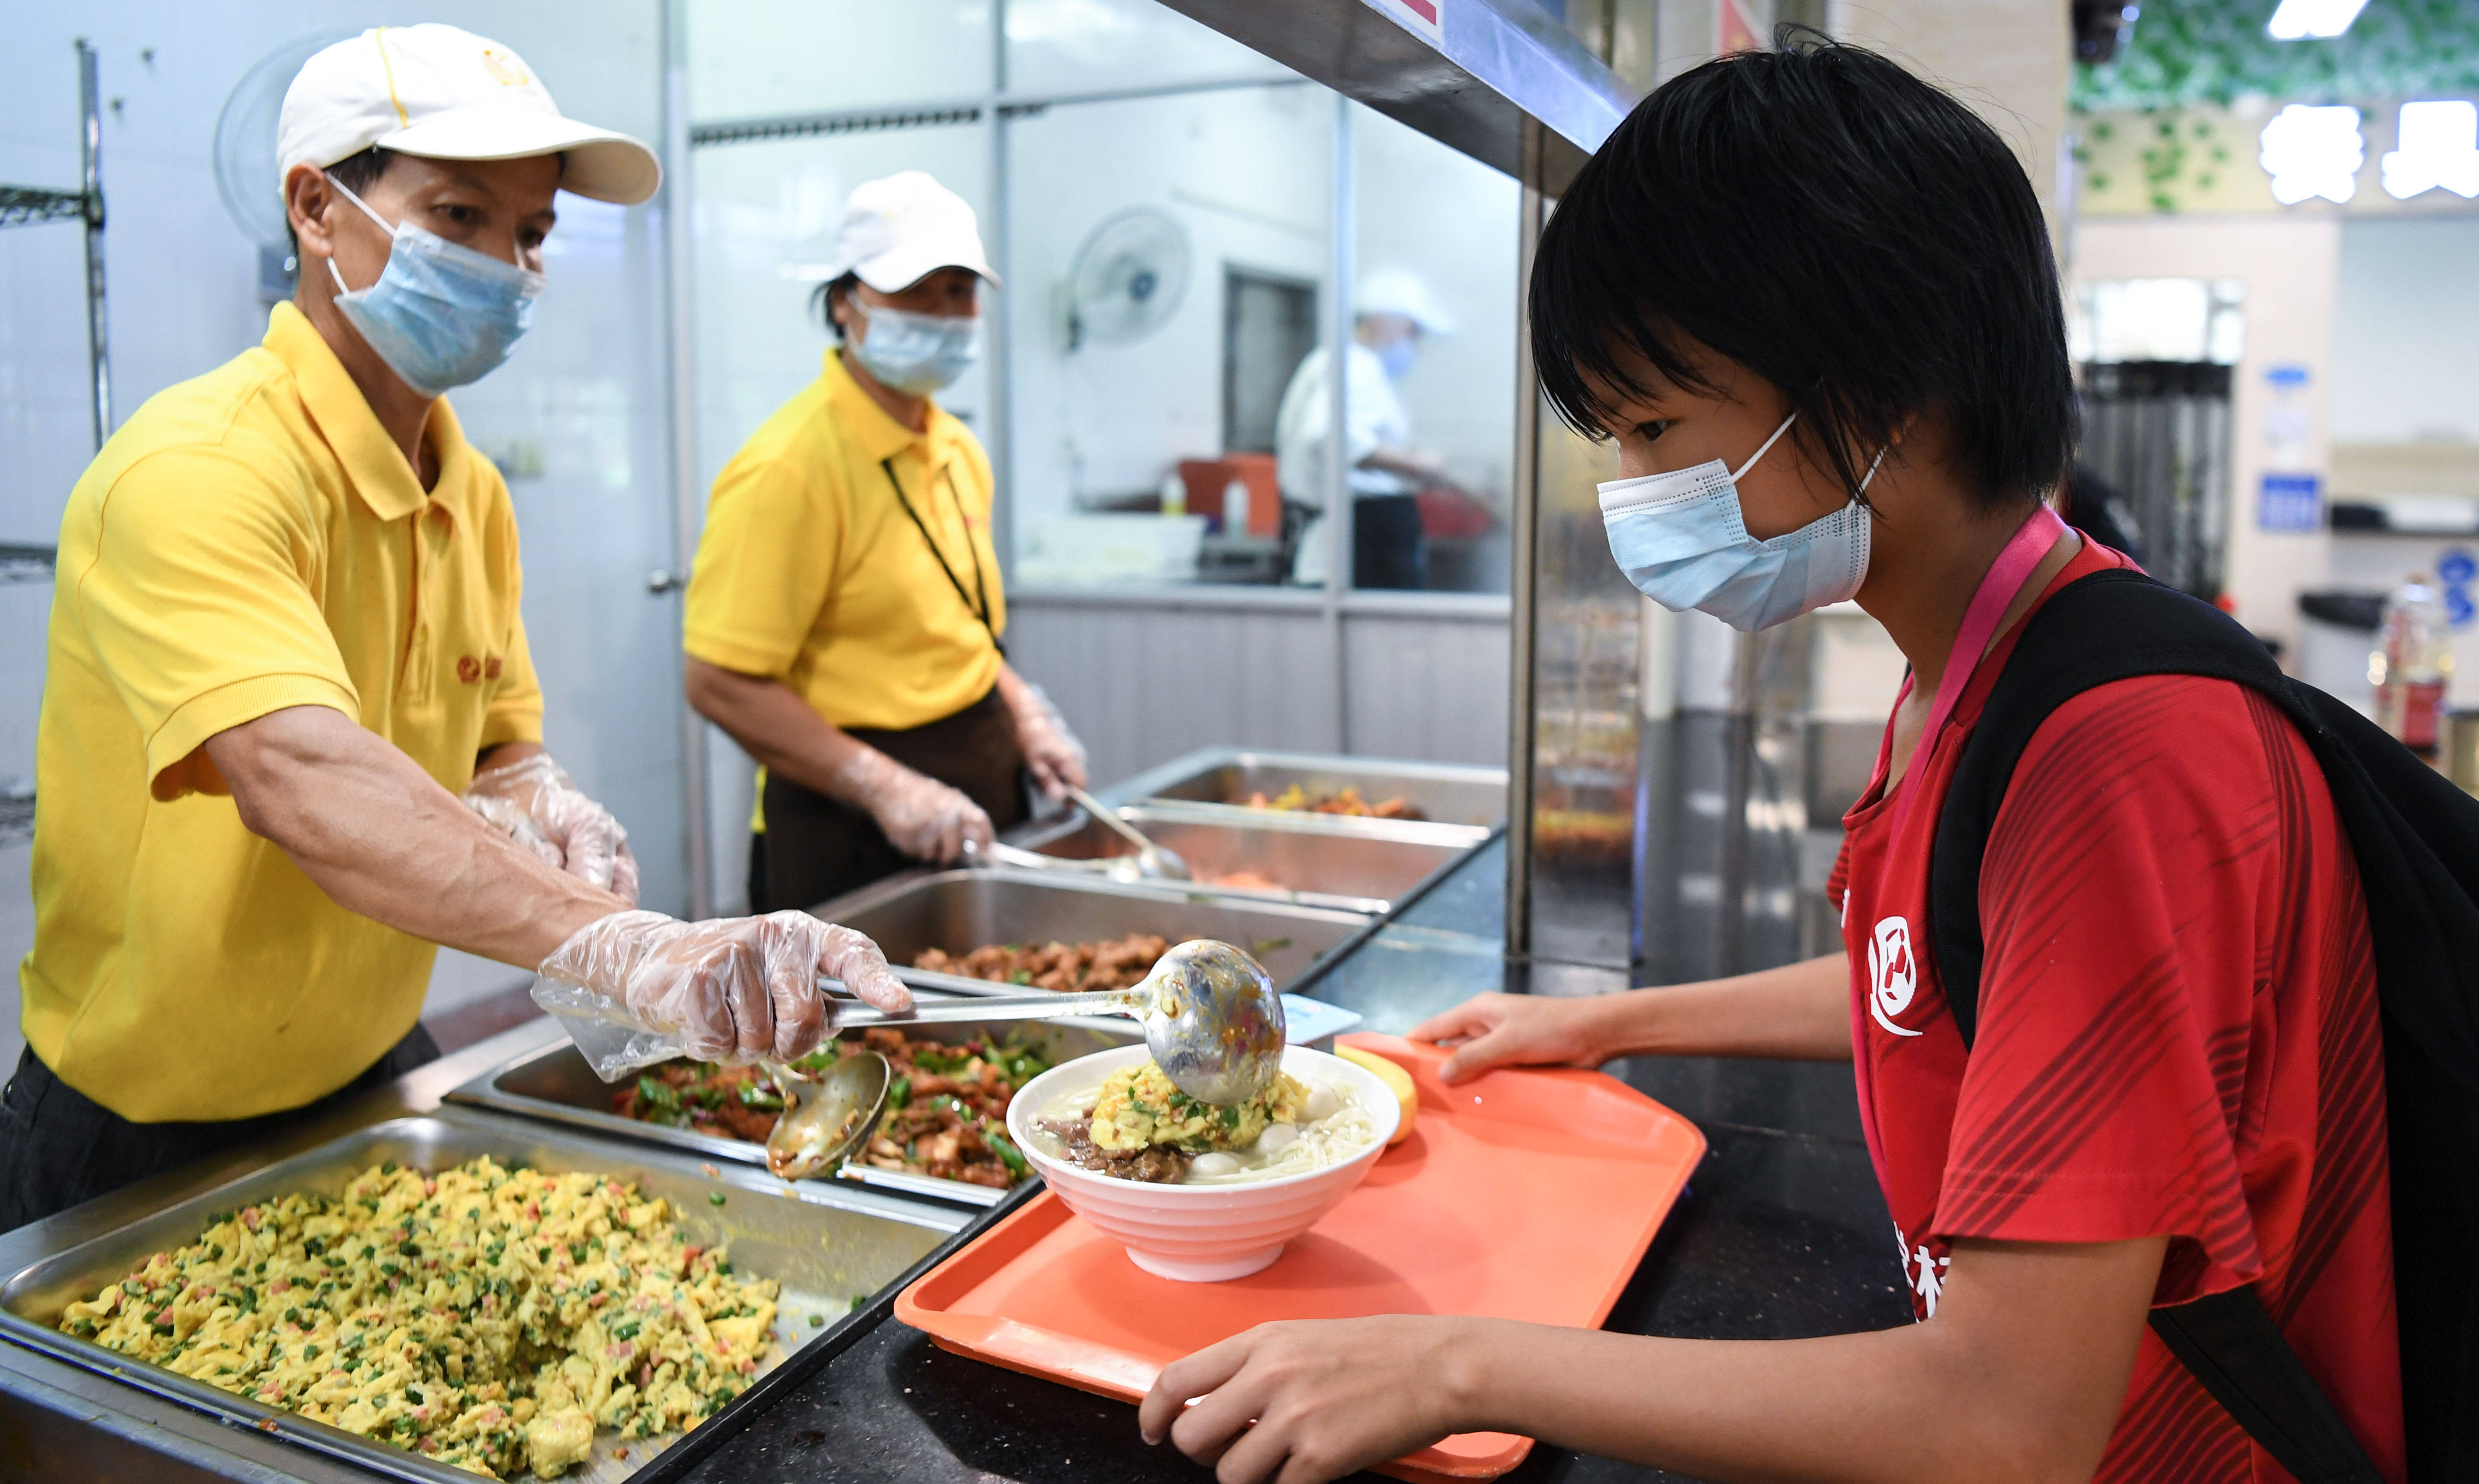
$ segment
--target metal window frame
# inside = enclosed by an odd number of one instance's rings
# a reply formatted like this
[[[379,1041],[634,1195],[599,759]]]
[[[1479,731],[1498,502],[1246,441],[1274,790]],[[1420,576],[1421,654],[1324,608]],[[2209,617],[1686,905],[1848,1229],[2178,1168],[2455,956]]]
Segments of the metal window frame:
[[[84,36],[73,39],[79,66],[81,183],[76,190],[0,186],[0,228],[38,225],[69,219],[83,222],[85,238],[85,283],[91,388],[90,402],[93,440],[99,452],[112,430],[108,328],[104,253],[105,208],[100,166],[101,129],[97,50]]]

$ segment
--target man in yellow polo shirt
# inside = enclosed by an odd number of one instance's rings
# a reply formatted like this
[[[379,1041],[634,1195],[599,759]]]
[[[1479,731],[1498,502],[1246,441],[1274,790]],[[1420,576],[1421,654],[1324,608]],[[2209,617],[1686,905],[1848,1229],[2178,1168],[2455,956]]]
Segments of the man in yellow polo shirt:
[[[625,204],[651,196],[660,172],[638,140],[567,120],[514,53],[452,27],[373,30],[313,57],[286,95],[278,158],[303,270],[294,301],[274,308],[264,345],[149,400],[109,442],[73,490],[64,518],[38,758],[34,947],[19,968],[26,1050],[0,1101],[0,1229],[12,1228],[265,1132],[273,1119],[351,1093],[436,1053],[416,1023],[439,942],[589,986],[707,1055],[800,1054],[824,1028],[815,977],[833,973],[879,1004],[908,1001],[867,939],[804,917],[687,924],[633,908],[636,871],[616,820],[575,789],[540,747],[542,707],[519,613],[518,536],[504,483],[468,444],[442,392],[496,368],[530,322],[557,189]]]
[[[816,297],[840,344],[827,353],[822,375],[764,423],[717,478],[688,592],[685,632],[687,697],[765,767],[749,876],[753,911],[813,906],[918,861],[948,864],[1025,817],[1024,775],[1047,792],[1086,783],[1084,752],[1045,696],[1004,663],[1005,602],[989,525],[993,488],[988,461],[973,433],[931,399],[978,355],[980,284],[993,283],[970,206],[922,171],[908,171],[856,187],[847,203],[833,272]]]

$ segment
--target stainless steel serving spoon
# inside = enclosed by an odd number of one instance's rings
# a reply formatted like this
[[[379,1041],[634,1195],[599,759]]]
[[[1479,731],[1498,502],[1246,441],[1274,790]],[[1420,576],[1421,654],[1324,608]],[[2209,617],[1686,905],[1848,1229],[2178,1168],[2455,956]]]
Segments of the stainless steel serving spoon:
[[[1189,867],[1177,852],[1159,845],[1087,792],[1073,786],[1064,786],[1067,795],[1093,817],[1137,847],[1133,863],[1136,875],[1143,879],[1168,879],[1186,881],[1194,879]],[[1126,857],[1113,857],[1113,862],[1130,860]]]
[[[844,1057],[813,1075],[772,1060],[760,1063],[785,1102],[766,1144],[769,1170],[784,1180],[804,1179],[837,1167],[875,1131],[890,1087],[891,1069],[883,1055],[872,1049]]]
[[[1268,974],[1251,955],[1228,943],[1198,939],[1173,946],[1138,984],[1119,990],[919,1001],[906,1014],[889,1014],[849,999],[829,998],[830,1035],[859,1027],[1051,1019],[1098,1014],[1127,1015],[1140,1021],[1152,1058],[1184,1093],[1208,1104],[1237,1104],[1265,1092],[1277,1073],[1287,1038],[1282,1001]]]

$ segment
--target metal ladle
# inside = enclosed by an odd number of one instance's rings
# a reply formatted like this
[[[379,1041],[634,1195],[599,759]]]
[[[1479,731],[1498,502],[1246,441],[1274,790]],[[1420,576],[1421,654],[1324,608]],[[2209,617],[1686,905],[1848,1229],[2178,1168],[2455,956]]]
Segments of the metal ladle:
[[[1082,789],[1064,785],[1067,795],[1093,817],[1137,847],[1133,866],[1137,878],[1147,879],[1193,880],[1192,871],[1178,852],[1159,845]],[[1117,857],[1113,861],[1127,861],[1127,857]]]
[[[1242,1102],[1264,1092],[1275,1078],[1287,1040],[1283,1003],[1268,974],[1251,955],[1228,943],[1200,939],[1173,946],[1138,984],[1116,990],[919,1001],[907,1013],[892,1014],[847,999],[828,1000],[830,1035],[860,1027],[1050,1019],[1100,1014],[1127,1015],[1140,1021],[1152,1059],[1185,1094],[1216,1106]]]
[[[1215,1105],[1244,1102],[1272,1085],[1286,1043],[1285,1011],[1268,974],[1250,954],[1227,943],[1199,939],[1171,947],[1138,984],[1121,990],[916,1002],[911,1011],[895,1015],[847,999],[829,998],[829,1037],[849,1029],[949,1022],[1056,1019],[1093,1014],[1124,1014],[1140,1020],[1153,1060],[1183,1093]],[[884,1056],[873,1050],[840,1059],[814,1076],[772,1060],[760,1063],[786,1102],[766,1143],[769,1170],[786,1181],[807,1178],[837,1167],[876,1130],[892,1075]]]
[[[786,1181],[806,1178],[837,1167],[875,1131],[890,1086],[891,1070],[883,1054],[867,1049],[858,1055],[845,1056],[814,1076],[772,1060],[760,1064],[775,1084],[785,1104],[766,1143],[769,1170]]]

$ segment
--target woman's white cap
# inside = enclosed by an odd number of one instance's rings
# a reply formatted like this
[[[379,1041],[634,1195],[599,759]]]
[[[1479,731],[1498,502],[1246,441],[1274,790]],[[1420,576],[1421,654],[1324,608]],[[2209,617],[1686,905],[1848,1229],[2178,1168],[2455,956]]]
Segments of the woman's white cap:
[[[831,281],[850,272],[880,292],[899,292],[942,267],[963,267],[997,287],[1001,280],[987,264],[972,206],[923,171],[907,170],[856,187],[848,197],[828,279]]]
[[[277,144],[279,179],[299,163],[324,168],[373,146],[428,159],[488,161],[561,155],[561,188],[581,196],[626,205],[649,199],[660,185],[661,170],[653,151],[635,138],[565,118],[541,82],[511,49],[455,27],[432,23],[373,29],[313,55],[294,79],[282,103]]]

